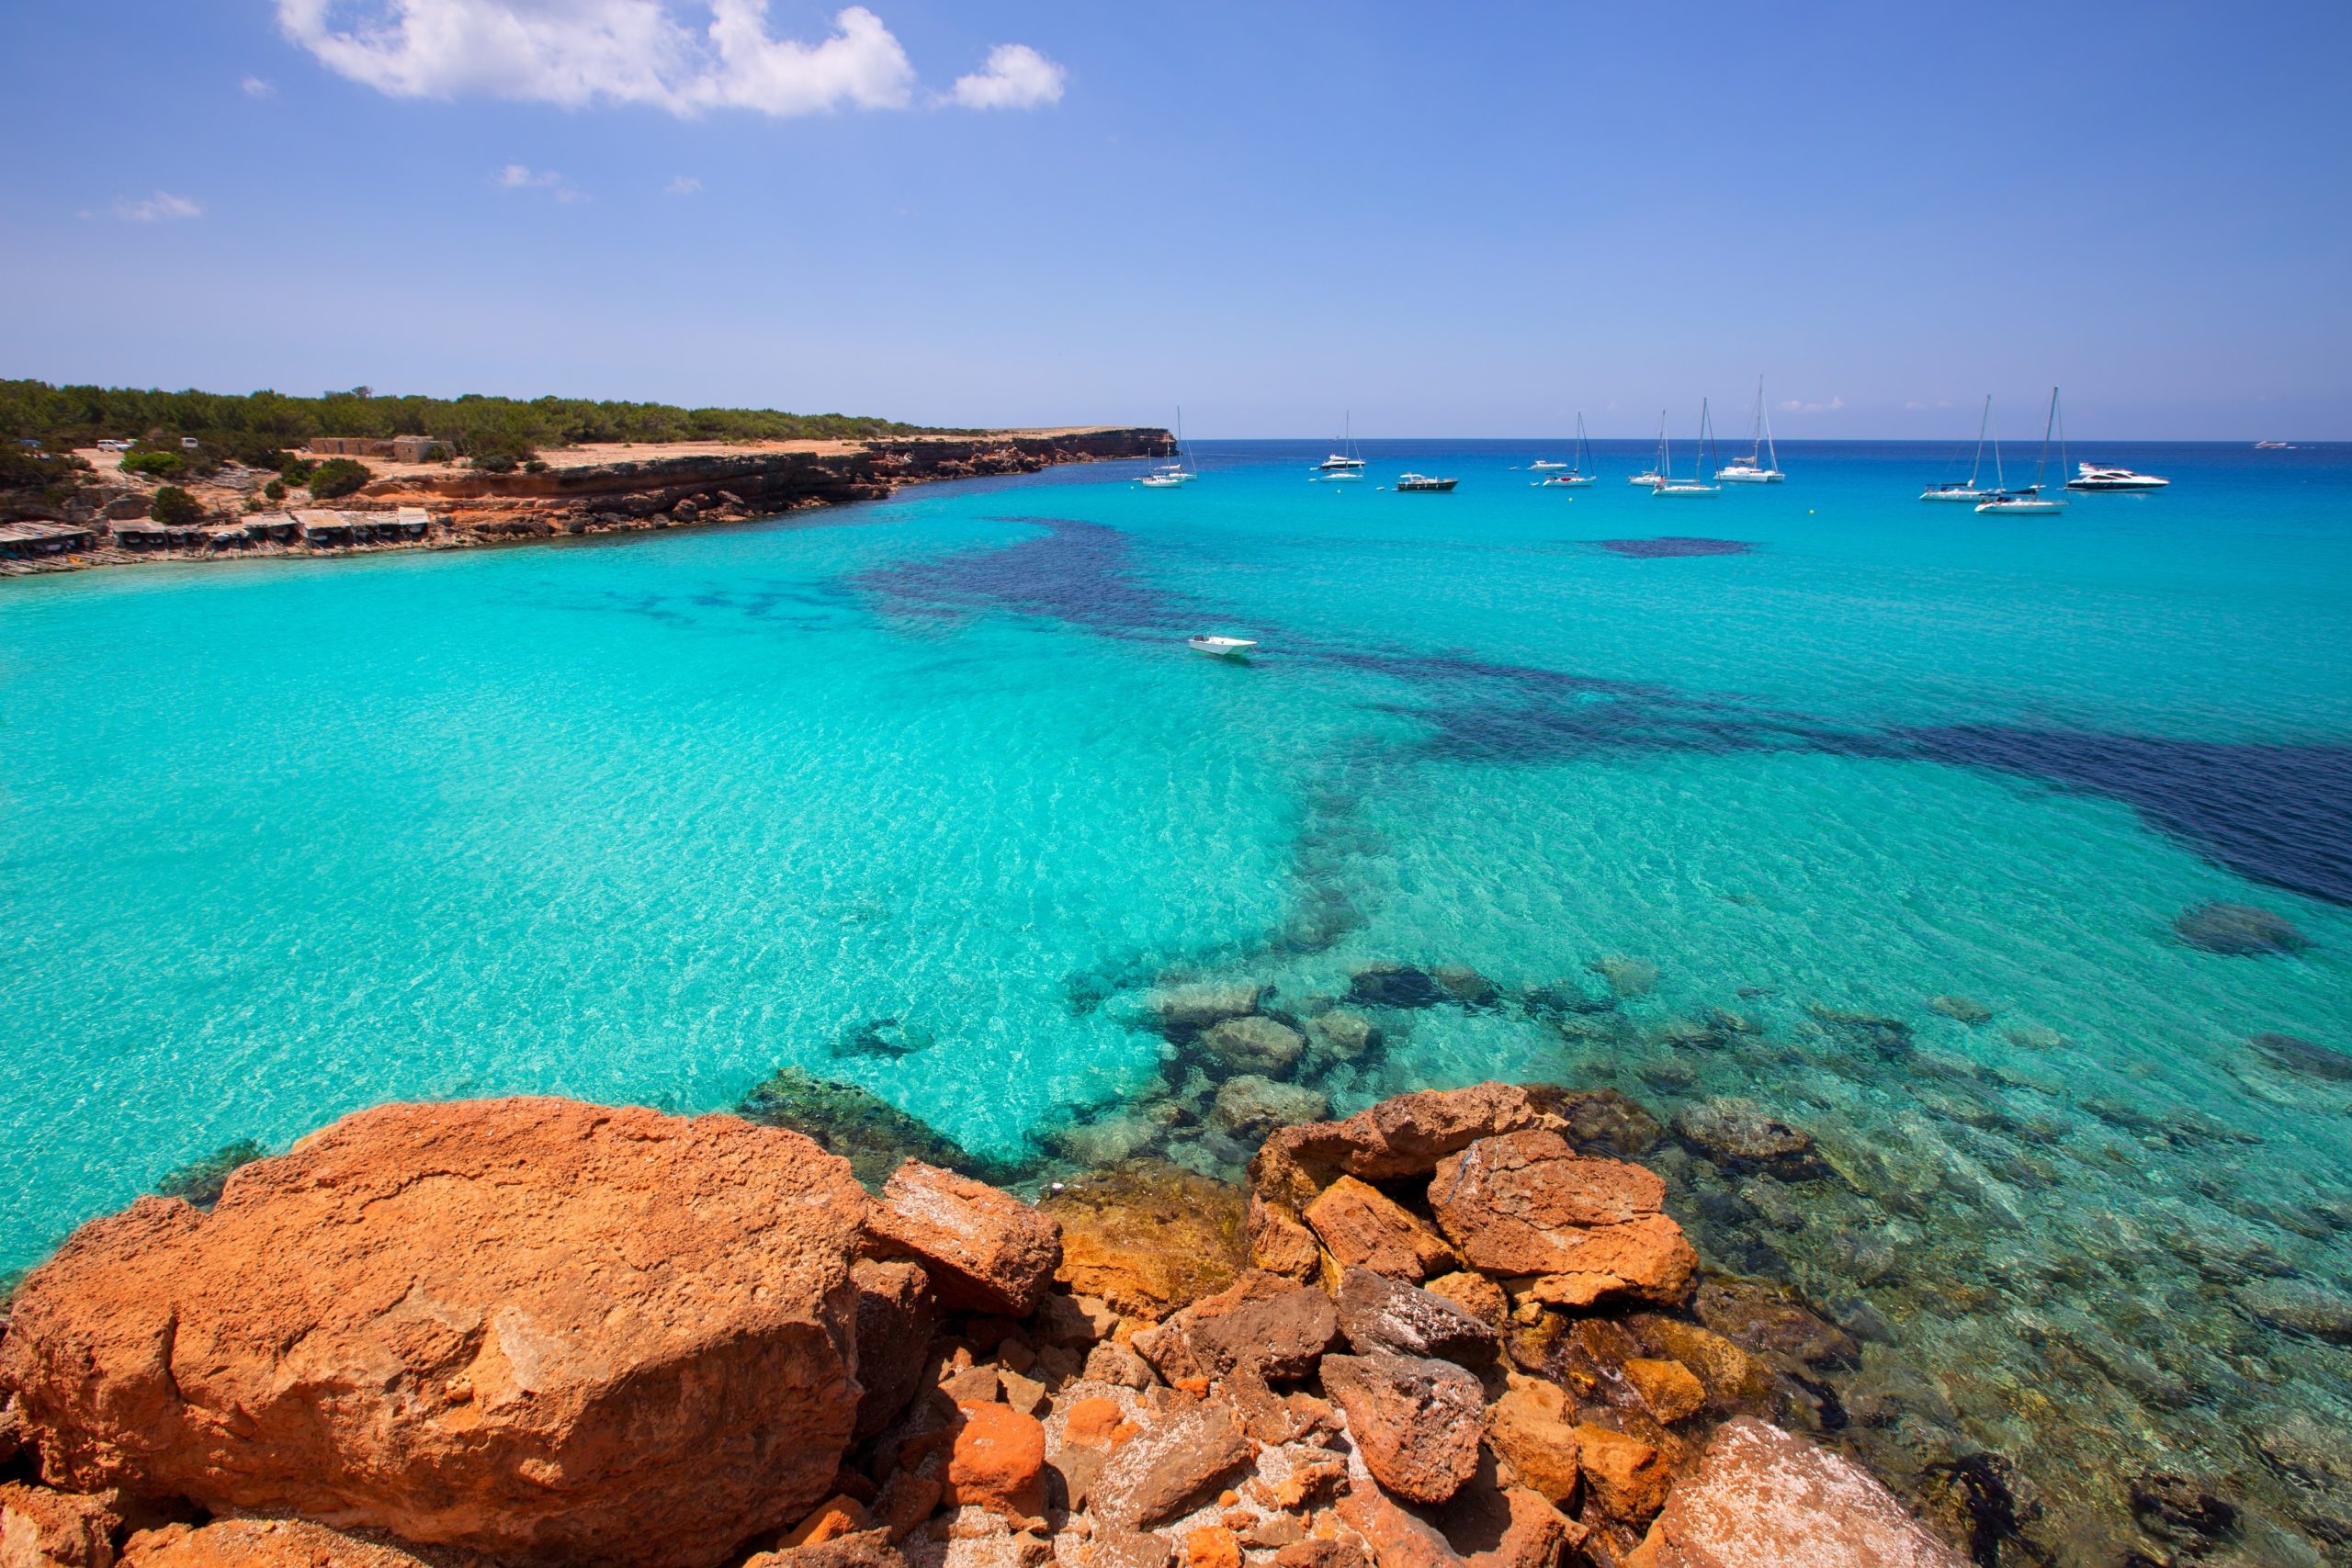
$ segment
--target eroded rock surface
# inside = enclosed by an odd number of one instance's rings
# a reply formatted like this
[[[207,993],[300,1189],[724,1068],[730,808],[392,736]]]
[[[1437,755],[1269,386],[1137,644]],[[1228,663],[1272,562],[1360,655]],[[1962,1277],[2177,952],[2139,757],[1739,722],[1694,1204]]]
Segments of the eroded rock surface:
[[[1007,1193],[954,1172],[909,1159],[889,1177],[867,1223],[869,1231],[883,1243],[910,1253],[924,1263],[943,1303],[954,1308],[1021,1316],[1035,1309],[1061,1263],[1061,1233],[1054,1219]]]
[[[1534,1128],[1480,1140],[1440,1163],[1429,1196],[1441,1227],[1473,1266],[1489,1273],[1543,1277],[1537,1298],[1556,1305],[1581,1306],[1612,1297],[1672,1304],[1686,1297],[1697,1271],[1697,1256],[1675,1222],[1661,1212],[1665,1184],[1645,1168],[1614,1160],[1581,1158],[1555,1131]]]
[[[1388,1492],[1417,1504],[1445,1503],[1476,1472],[1484,1416],[1483,1392],[1476,1377],[1453,1362],[1381,1353],[1363,1356],[1327,1356],[1321,1369],[1326,1392],[1347,1414],[1349,1433],[1374,1478]]]

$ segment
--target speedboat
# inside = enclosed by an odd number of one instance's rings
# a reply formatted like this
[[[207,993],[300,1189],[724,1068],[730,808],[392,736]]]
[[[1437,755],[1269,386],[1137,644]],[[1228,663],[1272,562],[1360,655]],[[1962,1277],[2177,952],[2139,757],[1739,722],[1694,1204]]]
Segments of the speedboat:
[[[1453,478],[1434,478],[1409,471],[1400,475],[1395,487],[1398,492],[1450,492],[1455,489],[1459,479]]]
[[[2145,491],[2167,487],[2169,479],[2138,473],[2126,468],[2096,465],[2086,462],[2078,464],[2078,477],[2066,481],[2066,489],[2084,491]]]
[[[2282,441],[2271,440],[2262,440],[2253,444],[2256,450],[2289,450],[2293,449],[2290,444]]]
[[[1207,656],[1230,660],[1243,659],[1259,645],[1255,640],[1219,636],[1201,635],[1187,638],[1187,648]]]

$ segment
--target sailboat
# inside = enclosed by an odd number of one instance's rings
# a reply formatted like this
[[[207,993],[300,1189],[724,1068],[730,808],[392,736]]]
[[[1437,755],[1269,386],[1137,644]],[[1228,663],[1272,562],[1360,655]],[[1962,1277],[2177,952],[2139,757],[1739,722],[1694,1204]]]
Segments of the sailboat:
[[[1630,476],[1628,483],[1637,486],[1653,489],[1664,480],[1669,471],[1667,419],[1666,411],[1662,410],[1661,414],[1658,460],[1649,470]]]
[[[2053,387],[2045,434],[2033,484],[2019,491],[2002,490],[1978,504],[1975,509],[1978,513],[2052,513],[2062,511],[2067,503],[2063,497],[2046,496],[2041,493],[2051,439],[2056,429],[2059,401],[2058,389]],[[2064,439],[2062,433],[2059,436],[2061,454],[2061,472],[2066,467]]]
[[[1347,416],[1340,450],[1331,454],[1322,462],[1315,466],[1311,479],[1323,481],[1360,481],[1363,478],[1364,461],[1357,452],[1351,438],[1351,411]]]
[[[1589,443],[1583,414],[1577,413],[1577,443],[1575,462],[1564,472],[1553,474],[1539,482],[1539,487],[1579,488],[1593,485],[1596,475],[1591,471]],[[1565,466],[1554,464],[1555,468]]]
[[[1996,470],[1996,487],[1992,492],[1979,490],[1978,482],[1989,423],[1990,395],[1987,394],[1980,418],[1980,432],[1970,476],[1966,481],[1948,481],[1929,485],[1920,494],[1921,501],[1979,502],[2001,492],[2003,487],[1997,437],[1992,439]]]
[[[1139,482],[1147,488],[1177,488],[1198,478],[1199,471],[1183,443],[1182,412],[1180,405],[1177,411],[1175,443],[1176,446],[1176,460],[1159,466],[1143,477]]]
[[[1702,398],[1702,410],[1693,476],[1687,481],[1674,479],[1670,461],[1662,443],[1661,477],[1652,489],[1653,497],[1683,498],[1711,496],[1720,494],[1720,485],[1707,483],[1706,458],[1711,441],[1711,424],[1707,400]]]
[[[1762,377],[1758,376],[1753,443],[1749,457],[1720,468],[1715,477],[1720,483],[1781,483],[1785,478],[1777,466],[1777,451],[1772,440],[1763,393]]]

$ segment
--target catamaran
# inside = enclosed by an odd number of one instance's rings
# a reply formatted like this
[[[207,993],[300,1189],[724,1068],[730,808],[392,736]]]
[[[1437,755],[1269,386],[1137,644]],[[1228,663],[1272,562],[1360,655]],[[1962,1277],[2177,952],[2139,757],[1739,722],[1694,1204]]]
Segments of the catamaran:
[[[1777,468],[1777,451],[1772,440],[1763,392],[1762,378],[1759,374],[1757,396],[1753,444],[1748,457],[1719,468],[1715,477],[1719,482],[1757,483],[1783,483],[1784,476]]]
[[[1351,412],[1347,415],[1340,450],[1333,453],[1313,469],[1311,478],[1323,481],[1359,481],[1363,479],[1365,461],[1358,453],[1351,437]]]
[[[2003,487],[1997,436],[1992,439],[1996,469],[1996,487],[1992,492],[1979,490],[1978,481],[1989,423],[1990,395],[1987,394],[1980,418],[1980,432],[1970,476],[1966,481],[1948,481],[1929,485],[1920,494],[1921,501],[1979,502],[2001,492]]]
[[[1579,488],[1592,485],[1596,480],[1590,468],[1589,450],[1583,414],[1577,413],[1577,441],[1576,460],[1573,465],[1551,465],[1555,468],[1566,468],[1566,471],[1554,473],[1539,482],[1539,487]]]
[[[1668,460],[1668,429],[1666,411],[1662,410],[1661,414],[1658,460],[1649,470],[1630,476],[1628,482],[1632,485],[1653,489],[1664,480],[1669,470]]]
[[[1199,478],[1199,471],[1183,442],[1181,405],[1177,411],[1175,441],[1177,459],[1159,466],[1143,477],[1139,482],[1148,488],[1176,488]]]
[[[2067,503],[2063,497],[2045,496],[2041,492],[2052,435],[2056,430],[2059,402],[2058,388],[2053,387],[2044,440],[2037,465],[2035,483],[2021,490],[1997,491],[1974,508],[1980,513],[2053,513],[2062,511]],[[2059,436],[2062,473],[2066,463],[2062,432]]]
[[[1652,488],[1653,497],[1685,498],[1718,495],[1721,485],[1707,483],[1706,459],[1712,438],[1708,401],[1702,398],[1702,412],[1697,444],[1698,451],[1692,478],[1687,481],[1674,479],[1669,453],[1662,438],[1660,469],[1661,476]]]

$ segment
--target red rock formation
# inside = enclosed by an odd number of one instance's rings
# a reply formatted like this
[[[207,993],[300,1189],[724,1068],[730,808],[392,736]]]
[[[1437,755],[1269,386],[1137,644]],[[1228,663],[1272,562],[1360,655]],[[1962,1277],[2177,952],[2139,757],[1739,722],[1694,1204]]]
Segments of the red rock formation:
[[[1338,1322],[1332,1301],[1321,1292],[1276,1275],[1252,1270],[1227,1291],[1197,1302],[1155,1327],[1134,1336],[1133,1348],[1171,1382],[1191,1378],[1214,1379],[1245,1367],[1261,1378],[1296,1378],[1309,1373],[1338,1335]]]
[[[1326,1356],[1320,1368],[1326,1391],[1346,1413],[1349,1433],[1373,1476],[1385,1490],[1415,1503],[1444,1503],[1476,1473],[1484,1420],[1484,1393],[1476,1377],[1450,1361],[1377,1353],[1365,1356]]]
[[[1450,1272],[1461,1262],[1451,1247],[1424,1222],[1367,1183],[1343,1174],[1305,1208],[1304,1216],[1340,1269],[1362,1268],[1395,1279],[1417,1282],[1435,1273]]]
[[[1542,1276],[1533,1292],[1536,1299],[1555,1305],[1580,1306],[1619,1296],[1672,1305],[1687,1297],[1697,1271],[1697,1256],[1673,1220],[1661,1213],[1665,1184],[1650,1171],[1621,1161],[1578,1157],[1557,1132],[1535,1127],[1478,1141],[1440,1162],[1429,1195],[1441,1227],[1476,1269],[1508,1276]]]
[[[300,1519],[221,1519],[199,1528],[181,1523],[134,1534],[127,1544],[118,1568],[493,1568],[487,1560],[445,1549],[417,1552],[390,1542],[368,1540]]]
[[[1250,1169],[1253,1186],[1270,1195],[1304,1206],[1337,1173],[1374,1182],[1427,1174],[1443,1157],[1483,1137],[1544,1124],[1549,1122],[1523,1088],[1490,1081],[1464,1089],[1414,1093],[1395,1097],[1345,1120],[1276,1130],[1261,1146]]]
[[[1060,1228],[1053,1219],[1011,1195],[952,1171],[910,1160],[892,1173],[868,1219],[868,1231],[886,1247],[911,1253],[927,1265],[941,1301],[950,1308],[1024,1317],[1040,1301],[1061,1262]]]
[[[452,1543],[520,1562],[703,1566],[751,1535],[790,1522],[825,1494],[854,1418],[853,1249],[866,1201],[844,1163],[799,1135],[718,1116],[684,1120],[641,1111],[528,1099],[378,1109],[355,1115],[234,1176],[212,1213],[156,1198],[86,1225],[22,1285],[1,1353],[50,1477],[58,1483],[384,1528],[411,1541]]]

